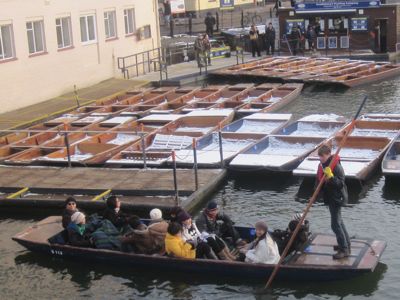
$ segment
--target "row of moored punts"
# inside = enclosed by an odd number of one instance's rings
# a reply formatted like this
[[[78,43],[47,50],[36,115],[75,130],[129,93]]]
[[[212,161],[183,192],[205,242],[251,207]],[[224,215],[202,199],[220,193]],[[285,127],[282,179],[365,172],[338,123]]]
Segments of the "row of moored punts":
[[[346,59],[320,58],[289,56],[291,57],[270,57],[213,71],[214,75],[246,77],[246,76],[255,77],[272,80],[280,80],[286,82],[297,82],[317,84],[332,84],[352,87],[364,84],[371,83],[384,79],[395,76],[400,74],[400,64],[391,63]]]

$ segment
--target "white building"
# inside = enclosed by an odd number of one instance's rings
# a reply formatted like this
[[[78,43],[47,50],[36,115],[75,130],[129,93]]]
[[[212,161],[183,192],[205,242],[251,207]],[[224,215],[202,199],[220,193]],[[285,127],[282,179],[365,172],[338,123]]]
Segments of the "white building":
[[[30,105],[59,95],[72,90],[74,85],[80,88],[93,84],[112,77],[119,77],[123,74],[117,67],[117,58],[153,49],[160,46],[158,15],[158,0],[0,0],[0,113]]]

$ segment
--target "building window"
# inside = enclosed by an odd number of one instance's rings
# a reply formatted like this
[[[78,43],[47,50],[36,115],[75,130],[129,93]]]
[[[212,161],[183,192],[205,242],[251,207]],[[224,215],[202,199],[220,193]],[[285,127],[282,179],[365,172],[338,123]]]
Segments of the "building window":
[[[135,31],[135,11],[132,7],[132,9],[124,9],[124,13],[125,29],[125,34],[128,35],[133,34]]]
[[[150,25],[146,25],[145,27],[144,25],[144,39],[148,39],[151,38],[151,27]]]
[[[84,43],[88,43],[95,42],[96,40],[95,18],[95,15],[87,15],[85,16],[81,16],[80,19],[81,38],[81,42]]]
[[[57,39],[58,47],[59,49],[71,47],[72,45],[72,36],[71,25],[71,21],[70,17],[65,17],[63,18],[57,18],[56,21],[56,27]]]
[[[44,29],[44,25],[43,21],[33,21],[31,22],[27,22],[26,24],[28,41],[29,49],[29,53],[32,54],[36,53],[45,52],[45,46]]]
[[[110,39],[115,38],[117,37],[116,26],[116,12],[114,11],[108,11],[104,13],[105,31],[106,39]]]
[[[3,60],[13,58],[15,57],[14,50],[14,43],[13,38],[12,25],[10,24],[6,24],[8,25],[0,25],[0,61]]]

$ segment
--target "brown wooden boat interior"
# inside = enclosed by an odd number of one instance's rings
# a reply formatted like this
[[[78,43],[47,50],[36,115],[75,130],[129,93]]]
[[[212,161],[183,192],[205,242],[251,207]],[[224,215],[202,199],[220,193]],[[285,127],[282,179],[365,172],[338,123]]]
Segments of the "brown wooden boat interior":
[[[357,119],[355,123],[353,131],[357,129],[361,129],[368,130],[368,129],[373,130],[386,131],[390,130],[392,131],[396,131],[400,130],[400,120],[395,122],[391,121],[377,121],[367,120]],[[345,132],[350,129],[351,124],[349,124],[337,133],[339,134],[337,135],[344,135]]]
[[[0,147],[12,144],[14,143],[30,137],[30,136],[35,133],[25,132],[16,132],[0,137]]]
[[[10,155],[6,157],[1,158],[2,161],[3,159],[3,163],[10,164],[25,164],[23,165],[31,164],[33,160],[34,160],[41,157],[46,156],[60,149],[53,148],[49,148],[33,147],[22,151],[21,151],[16,155]],[[1,153],[0,156],[1,157]]]

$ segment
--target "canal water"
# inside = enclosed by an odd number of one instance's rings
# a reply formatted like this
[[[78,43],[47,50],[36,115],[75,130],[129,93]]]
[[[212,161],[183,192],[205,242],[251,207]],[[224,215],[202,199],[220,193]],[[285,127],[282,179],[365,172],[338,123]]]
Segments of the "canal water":
[[[13,235],[46,215],[12,215],[4,212],[0,214],[0,287],[2,299],[71,299],[84,298],[107,299],[137,299],[143,297],[150,299],[293,299],[363,299],[367,297],[374,299],[398,299],[400,292],[400,237],[399,233],[400,205],[400,184],[396,182],[386,182],[382,175],[378,174],[363,186],[350,185],[351,205],[343,211],[345,222],[351,235],[358,237],[370,237],[387,240],[388,246],[375,272],[349,281],[340,281],[325,283],[305,282],[275,283],[273,289],[268,292],[262,290],[263,282],[256,282],[243,278],[231,280],[224,278],[216,278],[211,274],[206,278],[190,274],[175,274],[174,270],[162,273],[151,268],[147,270],[115,266],[68,261],[56,258],[51,258],[28,252],[11,240]],[[266,220],[271,228],[285,228],[292,215],[302,210],[311,192],[310,186],[302,184],[302,179],[291,177],[269,176],[259,177],[247,175],[230,177],[213,197],[217,201],[224,212],[229,214],[240,225],[253,225],[258,219]],[[297,118],[312,113],[336,113],[349,117],[353,115],[365,93],[370,97],[364,112],[400,112],[400,78],[394,80],[372,84],[368,86],[346,90],[341,90],[326,88],[306,88],[299,99],[281,111],[294,113]],[[318,202],[313,208],[309,217],[312,231],[330,232],[328,209]]]

